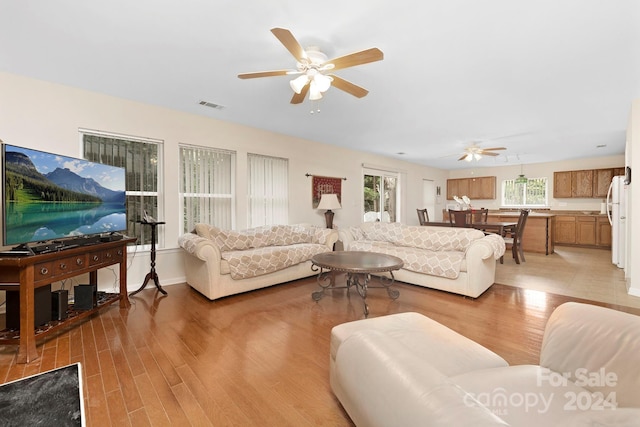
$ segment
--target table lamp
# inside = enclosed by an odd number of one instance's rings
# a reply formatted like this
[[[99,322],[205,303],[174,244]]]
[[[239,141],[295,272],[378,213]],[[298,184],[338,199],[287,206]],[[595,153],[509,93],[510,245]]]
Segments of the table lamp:
[[[327,228],[333,228],[333,222],[334,212],[332,212],[332,209],[340,209],[341,206],[336,194],[322,194],[317,209],[326,209],[325,215],[326,225]]]

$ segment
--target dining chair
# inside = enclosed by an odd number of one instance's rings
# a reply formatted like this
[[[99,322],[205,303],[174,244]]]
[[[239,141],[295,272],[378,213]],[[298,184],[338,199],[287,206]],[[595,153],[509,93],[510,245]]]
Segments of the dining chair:
[[[517,265],[521,263],[519,261],[526,262],[523,250],[522,249],[522,238],[525,226],[529,213],[529,209],[521,209],[518,221],[514,229],[508,235],[503,237],[507,249],[511,249],[512,255]],[[504,256],[500,257],[500,262],[502,265]]]
[[[449,219],[451,227],[472,227],[472,210],[459,210],[449,209]]]
[[[476,223],[487,223],[488,219],[488,215],[489,209],[485,208],[479,208],[481,209],[476,209],[472,210],[473,216],[473,222]]]
[[[429,218],[427,209],[426,208],[424,209],[417,209],[417,213],[419,220],[420,225],[427,225],[428,221],[429,223]]]
[[[484,228],[479,224],[487,224],[488,218],[488,214],[489,210],[485,208],[478,209],[473,209],[471,215],[473,223],[473,227],[482,231],[486,234],[492,234],[487,232],[486,228]]]

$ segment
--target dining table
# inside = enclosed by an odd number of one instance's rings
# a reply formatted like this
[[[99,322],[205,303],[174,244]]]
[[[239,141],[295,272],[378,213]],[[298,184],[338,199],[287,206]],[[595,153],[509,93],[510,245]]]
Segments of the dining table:
[[[517,221],[498,221],[496,222],[491,222],[473,223],[472,227],[480,230],[495,233],[501,236],[505,236],[505,231],[510,229],[514,229],[517,225]]]
[[[483,231],[494,233],[499,235],[504,236],[506,230],[514,228],[517,224],[517,221],[498,221],[496,222],[479,222],[470,224],[470,228],[474,228]],[[451,223],[446,221],[430,221],[425,224],[425,226],[435,226],[452,227]]]

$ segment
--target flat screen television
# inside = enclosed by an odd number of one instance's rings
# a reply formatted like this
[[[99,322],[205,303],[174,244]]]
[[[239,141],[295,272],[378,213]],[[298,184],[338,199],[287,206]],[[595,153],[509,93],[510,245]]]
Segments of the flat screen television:
[[[125,169],[52,153],[3,144],[2,150],[3,194],[3,242],[5,246],[35,242],[43,242],[68,238],[125,231],[127,227],[125,189]]]

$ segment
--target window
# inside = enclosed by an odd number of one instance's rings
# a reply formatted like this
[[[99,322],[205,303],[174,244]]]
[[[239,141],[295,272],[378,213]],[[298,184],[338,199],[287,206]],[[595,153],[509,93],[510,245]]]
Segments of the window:
[[[127,235],[138,238],[138,245],[146,245],[151,243],[150,227],[145,227],[135,222],[143,217],[145,211],[154,218],[161,218],[159,207],[160,170],[162,146],[160,142],[156,141],[99,133],[81,132],[84,158],[91,161],[126,168],[126,194],[128,227]]]
[[[527,179],[527,183],[516,183],[516,179],[508,180],[502,181],[502,206],[527,207],[534,207],[547,206],[547,178],[535,178]]]
[[[248,154],[248,227],[254,227],[264,225],[288,223],[288,160],[286,159],[252,154]]]
[[[373,170],[365,170],[363,178],[364,204],[364,222],[373,222],[377,221],[386,222],[397,222],[398,214],[398,200],[399,190],[397,173]]]
[[[235,153],[228,151],[210,148],[180,145],[180,193],[181,219],[183,232],[187,232],[193,229],[196,223],[203,223],[210,224],[223,229],[232,229],[234,225],[235,211],[234,195],[235,191]]]

